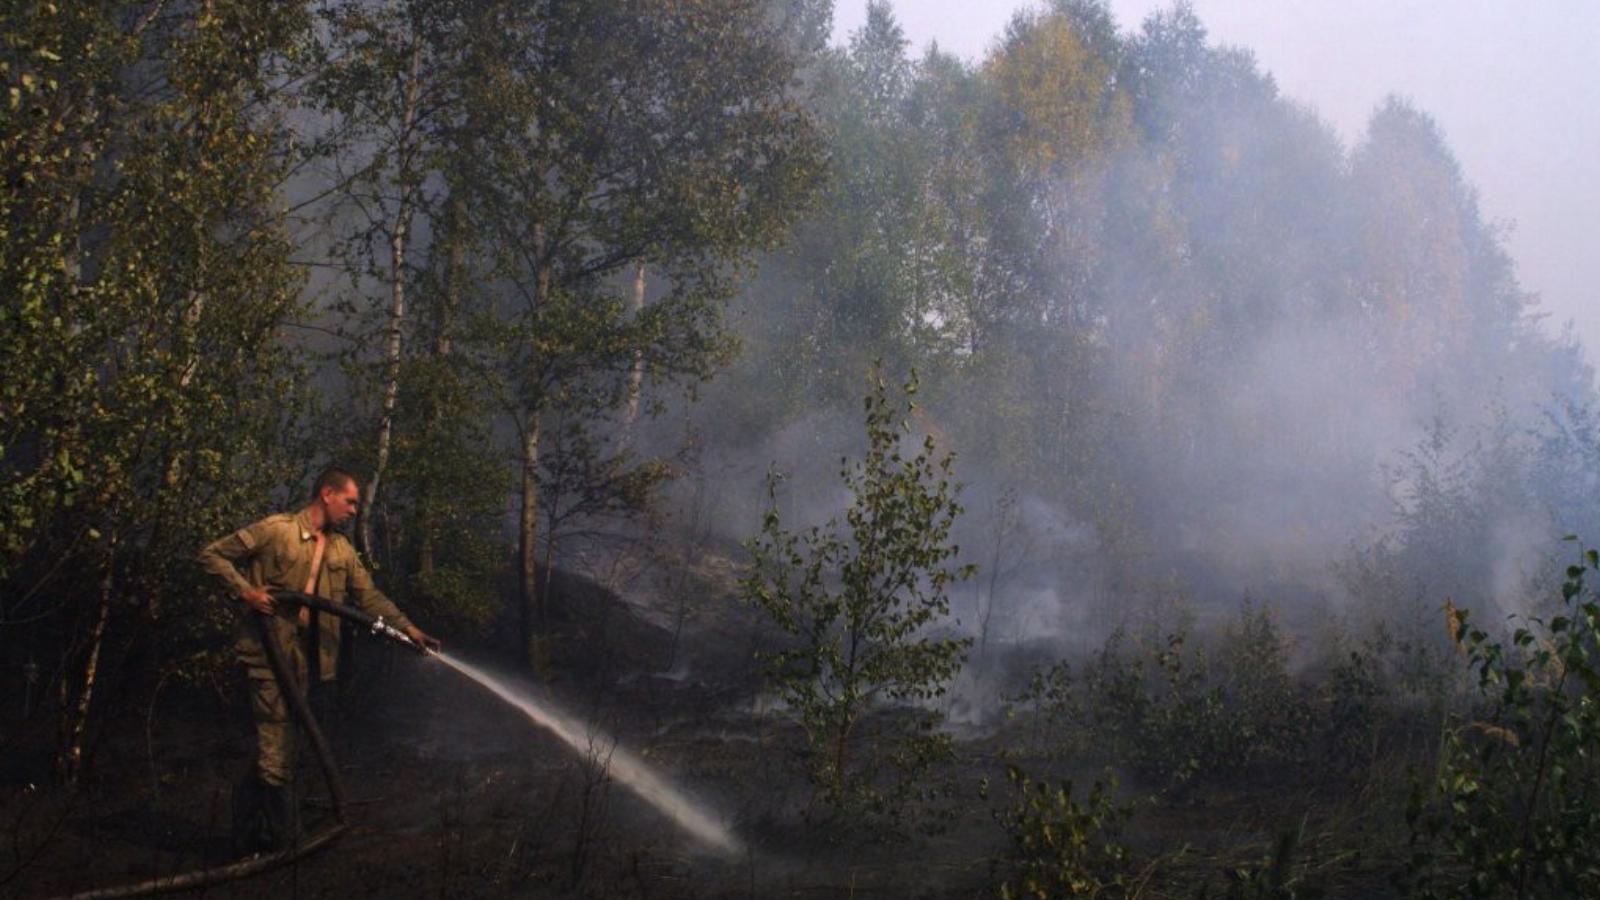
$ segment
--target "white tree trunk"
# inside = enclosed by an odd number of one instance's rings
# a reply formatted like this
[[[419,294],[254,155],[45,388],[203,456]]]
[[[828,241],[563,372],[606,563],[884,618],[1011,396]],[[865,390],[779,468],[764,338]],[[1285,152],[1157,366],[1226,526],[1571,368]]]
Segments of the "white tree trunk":
[[[109,548],[101,583],[100,602],[95,623],[90,634],[88,657],[85,663],[81,689],[63,730],[63,741],[58,767],[62,782],[70,786],[75,785],[82,772],[83,762],[83,747],[91,706],[92,698],[97,681],[99,662],[112,603],[113,580],[112,567],[117,543],[114,534],[109,541]]]
[[[398,399],[398,382],[401,363],[403,326],[406,313],[405,267],[408,235],[413,211],[414,188],[406,178],[410,161],[412,134],[417,114],[418,75],[421,44],[415,36],[402,109],[402,126],[398,161],[399,173],[402,189],[390,243],[391,261],[391,307],[387,333],[382,411],[378,430],[376,463],[363,501],[359,507],[358,532],[359,549],[368,557],[368,565],[375,569],[379,562],[374,555],[371,534],[371,524],[388,464],[392,440],[394,414]]]
[[[623,426],[623,446],[631,446],[639,413],[644,371],[644,357],[642,347],[633,349],[633,358],[628,375],[626,390],[626,402]],[[630,317],[636,320],[643,311],[646,293],[646,268],[644,262],[637,264],[632,304],[630,308]]]
[[[526,663],[541,677],[548,675],[547,617],[544,598],[537,581],[537,534],[539,487],[540,422],[536,411],[530,411],[523,440],[521,467],[521,504],[519,522],[519,578],[521,594],[521,616],[523,647]]]

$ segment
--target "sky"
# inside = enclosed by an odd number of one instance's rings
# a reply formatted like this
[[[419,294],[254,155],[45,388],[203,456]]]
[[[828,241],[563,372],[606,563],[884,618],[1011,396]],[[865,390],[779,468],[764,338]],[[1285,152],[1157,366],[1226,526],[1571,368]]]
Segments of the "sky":
[[[1545,327],[1553,332],[1571,320],[1585,346],[1590,363],[1600,363],[1600,28],[1600,0],[1296,0],[1193,0],[1191,4],[1215,43],[1249,48],[1285,95],[1317,111],[1350,144],[1360,139],[1370,112],[1389,94],[1404,95],[1435,118],[1478,194],[1486,219],[1507,228],[1506,240],[1524,289],[1538,294]],[[997,0],[897,0],[895,13],[917,53],[933,40],[944,50],[977,61],[1000,35],[1013,12],[1034,4]],[[1112,10],[1123,30],[1134,29],[1149,13],[1168,6],[1167,0],[1111,0]],[[866,0],[836,0],[834,38],[840,43],[864,21]]]

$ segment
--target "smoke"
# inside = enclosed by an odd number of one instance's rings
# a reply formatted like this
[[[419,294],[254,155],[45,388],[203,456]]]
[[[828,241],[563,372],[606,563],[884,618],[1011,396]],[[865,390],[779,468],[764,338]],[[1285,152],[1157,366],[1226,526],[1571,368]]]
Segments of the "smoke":
[[[1491,562],[1490,592],[1503,617],[1518,616],[1524,617],[1543,613],[1532,604],[1539,596],[1541,587],[1546,586],[1555,561],[1553,557],[1557,544],[1552,539],[1554,531],[1548,518],[1528,509],[1493,522],[1490,533],[1489,546]]]
[[[1127,138],[1074,169],[1033,220],[1006,189],[976,190],[990,144],[963,145],[957,128],[1011,120],[964,112],[945,119],[930,105],[973,95],[939,92],[962,64],[931,57],[914,128],[951,129],[923,149],[931,170],[901,171],[886,155],[869,210],[847,192],[829,199],[788,250],[772,255],[743,298],[746,356],[674,420],[692,422],[710,527],[729,555],[759,528],[768,471],[781,474],[773,499],[792,532],[842,517],[852,499],[839,480],[841,459],[860,456],[867,360],[888,357],[890,377],[920,367],[926,407],[910,424],[956,455],[965,513],[952,535],[977,576],[952,587],[945,633],[974,639],[972,659],[947,702],[951,718],[977,724],[999,707],[1006,679],[1030,663],[1092,652],[1115,629],[1183,609],[1211,622],[1246,599],[1278,609],[1292,640],[1333,617],[1389,616],[1403,604],[1491,603],[1504,613],[1533,611],[1559,536],[1551,509],[1559,478],[1594,478],[1578,439],[1560,465],[1539,457],[1548,405],[1593,394],[1577,343],[1541,333],[1496,226],[1482,219],[1471,182],[1430,117],[1403,100],[1382,103],[1362,138],[1347,148],[1327,122],[1279,92],[1248,52],[1206,45],[1202,28],[1181,8],[1145,32],[1122,34],[1124,55],[1148,54],[1126,75],[1136,99]],[[905,274],[927,262],[966,266],[916,282],[916,296],[896,301]],[[928,184],[933,210],[894,208],[898,183]],[[942,214],[972,230],[933,238],[903,223]],[[985,308],[1011,277],[1045,289]],[[835,234],[871,237],[870,248],[834,240]],[[916,135],[871,144],[887,154]],[[962,208],[969,197],[1013,207]]]
[[[1267,588],[1322,583],[1327,567],[1355,537],[1383,523],[1389,510],[1379,465],[1420,438],[1422,418],[1415,399],[1388,391],[1371,369],[1363,367],[1359,334],[1344,321],[1282,327],[1263,338],[1248,356],[1223,369],[1207,392],[1214,402],[1181,410],[1174,416],[1188,441],[1152,443],[1136,450],[1144,469],[1137,483],[1145,520],[1156,525],[1159,543],[1180,553],[1186,569],[1207,574],[1199,587],[1223,602]]]

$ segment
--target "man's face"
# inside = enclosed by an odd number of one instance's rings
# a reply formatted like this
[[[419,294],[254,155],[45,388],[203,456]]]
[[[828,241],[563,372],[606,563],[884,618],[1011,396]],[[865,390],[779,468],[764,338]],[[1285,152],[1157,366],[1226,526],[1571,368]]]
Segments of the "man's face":
[[[329,527],[338,527],[357,513],[359,506],[359,487],[352,481],[339,488],[324,488],[321,495],[326,514],[326,522]]]

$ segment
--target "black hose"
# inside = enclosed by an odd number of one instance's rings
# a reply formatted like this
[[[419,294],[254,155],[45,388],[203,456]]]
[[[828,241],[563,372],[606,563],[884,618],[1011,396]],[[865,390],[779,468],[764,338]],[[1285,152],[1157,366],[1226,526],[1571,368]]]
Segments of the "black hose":
[[[365,627],[371,627],[378,619],[353,606],[333,602],[318,596],[288,589],[270,589],[269,591],[275,602],[293,605],[302,605],[316,610],[345,618]]]
[[[373,634],[389,639],[425,656],[429,650],[380,617],[374,617],[355,607],[333,602],[317,596],[285,589],[272,589],[271,593],[276,602],[302,605],[318,611],[342,617],[370,630]]]
[[[345,795],[341,779],[326,739],[311,709],[304,689],[290,672],[276,641],[271,639],[268,629],[269,616],[261,615],[256,618],[257,629],[271,668],[297,722],[310,738],[330,792],[336,828],[343,829],[346,825],[344,806]]]
[[[311,710],[305,694],[289,670],[280,648],[269,632],[270,615],[261,614],[253,617],[258,635],[273,674],[298,724],[309,737],[330,792],[335,821],[306,839],[297,839],[288,847],[275,853],[222,866],[176,874],[131,884],[94,890],[71,895],[69,900],[103,900],[202,888],[257,874],[313,853],[328,845],[350,827],[345,816],[345,795],[343,785],[326,739]],[[304,606],[348,619],[420,652],[424,649],[391,626],[355,608],[296,591],[272,590],[275,600]]]

